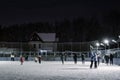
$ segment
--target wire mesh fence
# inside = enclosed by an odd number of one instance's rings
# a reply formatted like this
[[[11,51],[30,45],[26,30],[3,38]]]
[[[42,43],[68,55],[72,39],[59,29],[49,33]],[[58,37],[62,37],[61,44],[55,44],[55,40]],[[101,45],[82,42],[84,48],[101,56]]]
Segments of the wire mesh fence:
[[[33,42],[0,42],[0,58],[2,58],[8,60],[10,59],[10,55],[12,54],[16,55],[14,56],[20,58],[19,57],[20,55],[27,56],[29,56],[31,59],[30,60],[34,59],[32,58],[38,55],[42,55],[43,59],[46,60],[57,60],[57,58],[59,58],[61,53],[63,53],[67,54],[68,60],[70,57],[71,59],[73,55],[71,54],[77,53],[78,57],[79,58],[80,58],[82,53],[84,53],[86,58],[89,58],[90,56],[90,54],[91,50],[90,45],[94,44],[96,42],[72,42],[56,43],[51,43],[47,42],[49,43]],[[98,51],[102,54],[106,54],[113,53],[115,54],[115,57],[120,57],[120,50],[117,48],[111,49],[107,49],[103,48],[102,50],[101,47]],[[98,49],[95,47],[94,45],[94,49]],[[17,58],[15,59],[18,60]]]

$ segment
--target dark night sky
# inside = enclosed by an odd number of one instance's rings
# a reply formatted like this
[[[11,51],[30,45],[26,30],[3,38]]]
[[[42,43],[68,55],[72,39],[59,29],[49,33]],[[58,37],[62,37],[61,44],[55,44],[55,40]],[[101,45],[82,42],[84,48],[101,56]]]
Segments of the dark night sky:
[[[101,15],[101,13],[106,12],[113,9],[117,9],[117,11],[120,7],[119,0],[115,2],[115,0],[0,0],[0,24],[6,24],[4,25],[13,24],[17,24],[31,22],[47,21],[62,20],[64,17],[70,19],[80,16],[88,16],[97,15]]]

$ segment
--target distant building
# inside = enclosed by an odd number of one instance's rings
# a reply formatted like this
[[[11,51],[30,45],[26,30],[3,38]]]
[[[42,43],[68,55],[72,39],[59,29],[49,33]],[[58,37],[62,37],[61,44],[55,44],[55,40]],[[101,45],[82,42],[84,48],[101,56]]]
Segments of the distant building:
[[[52,52],[57,50],[57,44],[56,44],[58,40],[58,38],[56,38],[56,33],[39,33],[36,32],[32,33],[32,34],[30,38],[30,41],[28,43],[33,46],[34,50],[35,48],[37,53],[42,52]]]

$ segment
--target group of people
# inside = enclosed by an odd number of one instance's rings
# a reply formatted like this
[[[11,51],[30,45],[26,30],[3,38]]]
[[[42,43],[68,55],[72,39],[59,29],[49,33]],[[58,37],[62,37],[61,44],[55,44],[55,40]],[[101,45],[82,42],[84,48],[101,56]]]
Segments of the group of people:
[[[67,54],[63,53],[62,52],[60,56],[61,58],[62,64],[64,64],[64,61],[68,60],[67,59]]]
[[[64,60],[65,62],[67,59],[67,54],[65,53],[61,53],[60,57],[61,57],[62,64],[64,64]],[[78,56],[77,53],[73,53],[72,56],[73,54],[73,59],[75,64],[77,64],[77,60]],[[82,64],[86,63],[85,62],[85,54],[83,52],[81,55]]]
[[[23,56],[21,54],[20,56],[20,61],[22,66],[23,64],[23,63],[25,60]],[[15,61],[15,56],[16,55],[12,54],[9,56],[11,57],[11,61]]]
[[[100,63],[100,59],[102,59],[100,55],[100,53],[99,55],[96,51],[92,51],[90,56],[91,60],[90,68],[92,68],[93,67],[93,63],[94,64],[94,68],[97,68],[98,67]],[[103,56],[106,64],[108,65],[110,61],[110,65],[113,65],[113,57],[114,57],[112,53],[108,54],[110,55],[106,54]],[[61,53],[61,58],[62,64],[64,64],[64,60],[65,62],[67,58],[67,54],[63,53]],[[23,63],[26,59],[26,62],[28,60],[28,56],[22,56],[21,54],[20,59],[21,65],[23,65]],[[41,58],[42,60],[41,55],[39,55],[34,57],[34,60],[37,64],[37,62],[41,64]],[[75,64],[77,64],[77,59],[78,57],[77,53],[73,53],[73,59]],[[81,55],[81,59],[83,65],[85,62],[85,54],[83,53]],[[16,60],[15,59],[14,60],[15,56],[14,54],[11,54],[11,61],[12,61]]]
[[[109,63],[110,61],[110,65],[113,65],[113,56],[114,58],[113,54],[109,54],[111,55],[105,55],[104,58],[106,62],[107,66]]]
[[[35,56],[35,59],[34,59],[37,64],[38,61],[41,65],[41,55]]]
[[[91,55],[90,58],[91,56],[91,61],[90,68],[92,68],[94,62],[94,68],[97,68],[99,66],[101,57],[100,54],[96,53],[98,52],[93,51],[92,53],[91,51]],[[109,54],[106,54],[102,57],[105,57],[102,59],[106,61],[104,62],[108,65],[110,59],[110,65],[113,65],[113,57],[114,57],[112,53]]]
[[[28,55],[25,56],[21,55],[20,56],[20,61],[22,66],[24,62],[24,61],[28,61]],[[35,56],[34,59],[35,62],[39,62],[41,65],[41,55],[37,55],[39,56]],[[11,57],[11,61],[15,61],[15,56],[16,55],[12,54],[9,56]]]
[[[41,55],[37,55],[39,56],[35,56],[34,60],[37,64],[38,61],[41,65]],[[20,59],[21,65],[23,65],[23,63],[25,60],[23,56],[21,54]]]
[[[38,61],[41,65],[41,55],[37,55],[39,56],[35,56],[34,60],[37,64]],[[23,62],[27,59],[24,59],[24,58],[21,54],[20,59],[21,65],[23,65]]]
[[[101,54],[96,52],[97,51],[92,51],[90,55],[90,61],[91,59],[90,68],[92,68],[94,64],[94,69],[95,68],[97,68],[98,67],[100,63],[100,59],[102,59],[101,56]],[[108,55],[104,55],[104,59],[107,65],[108,65],[108,64],[110,60],[110,65],[113,65],[113,54],[111,53]],[[66,58],[66,54],[65,53],[61,53],[61,60],[63,65],[64,63],[64,62]],[[73,59],[75,64],[77,64],[77,60],[78,56],[77,58],[77,53],[73,53]],[[85,54],[83,53],[81,55],[81,59],[83,65],[85,62]]]

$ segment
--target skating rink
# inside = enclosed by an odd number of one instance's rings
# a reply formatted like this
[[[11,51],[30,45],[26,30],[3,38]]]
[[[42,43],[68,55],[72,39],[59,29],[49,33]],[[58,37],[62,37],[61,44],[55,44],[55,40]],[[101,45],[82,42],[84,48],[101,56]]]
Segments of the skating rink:
[[[120,66],[116,65],[107,65],[103,63],[100,64],[96,70],[94,67],[91,69],[89,68],[90,64],[90,62],[85,62],[85,64],[82,64],[80,61],[76,64],[75,65],[73,61],[64,62],[66,63],[62,64],[61,61],[42,61],[42,63],[41,64],[37,63],[36,63],[33,61],[24,62],[23,66],[22,64],[21,66],[19,61],[11,62],[13,61],[0,61],[0,80],[120,80]]]

